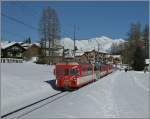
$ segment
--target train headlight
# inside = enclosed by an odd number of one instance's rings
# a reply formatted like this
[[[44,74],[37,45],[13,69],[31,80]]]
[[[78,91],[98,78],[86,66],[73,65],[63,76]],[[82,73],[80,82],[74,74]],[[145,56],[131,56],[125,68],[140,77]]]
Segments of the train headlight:
[[[78,79],[74,78],[72,79],[76,81]]]
[[[57,80],[55,80],[55,84],[57,85]]]

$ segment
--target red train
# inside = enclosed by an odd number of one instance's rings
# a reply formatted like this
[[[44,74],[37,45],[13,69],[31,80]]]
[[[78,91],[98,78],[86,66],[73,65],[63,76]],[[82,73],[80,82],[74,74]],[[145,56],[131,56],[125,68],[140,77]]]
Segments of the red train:
[[[82,87],[82,86],[95,81],[104,76],[112,72],[112,65],[108,64],[102,65],[85,64],[73,63],[69,63],[65,64],[61,63],[63,64],[56,64],[54,71],[54,73],[56,77],[56,87],[62,89],[73,89],[77,88]]]

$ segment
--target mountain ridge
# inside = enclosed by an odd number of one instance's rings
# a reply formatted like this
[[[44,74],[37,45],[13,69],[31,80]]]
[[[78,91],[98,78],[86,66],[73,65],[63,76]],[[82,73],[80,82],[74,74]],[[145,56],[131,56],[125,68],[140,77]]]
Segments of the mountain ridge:
[[[95,50],[93,49],[103,51],[105,52],[110,50],[112,44],[115,43],[119,45],[119,44],[124,42],[126,41],[120,38],[118,39],[114,39],[104,36],[100,36],[102,37],[90,38],[91,39],[76,40],[76,43],[75,43],[78,49],[79,50],[86,51]],[[61,39],[61,45],[63,45],[65,49],[73,49],[74,47],[74,43],[73,39],[72,39],[68,37],[65,37]]]

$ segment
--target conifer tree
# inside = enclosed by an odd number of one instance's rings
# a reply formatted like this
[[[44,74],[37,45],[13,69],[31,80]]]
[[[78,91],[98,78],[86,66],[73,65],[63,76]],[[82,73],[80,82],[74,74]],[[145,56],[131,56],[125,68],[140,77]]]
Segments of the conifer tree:
[[[131,26],[129,32],[128,42],[129,46],[128,44],[128,50],[127,48],[128,52],[127,56],[128,58],[128,62],[130,66],[132,66],[134,62],[135,58],[134,56],[137,51],[136,52],[137,48],[140,48],[141,50],[142,54],[143,53],[145,52],[142,52],[143,50],[143,42],[142,38],[141,27],[140,23],[136,23],[138,24],[131,24]],[[140,55],[139,56],[140,58]]]
[[[144,53],[142,48],[138,46],[137,48],[136,46],[136,49],[134,53],[133,62],[132,66],[134,70],[139,71],[143,70],[145,66],[145,60],[144,62],[145,57],[144,59]]]
[[[149,58],[149,28],[148,24],[146,24],[144,29],[143,32],[143,37],[145,49],[144,48],[145,52],[145,58]]]

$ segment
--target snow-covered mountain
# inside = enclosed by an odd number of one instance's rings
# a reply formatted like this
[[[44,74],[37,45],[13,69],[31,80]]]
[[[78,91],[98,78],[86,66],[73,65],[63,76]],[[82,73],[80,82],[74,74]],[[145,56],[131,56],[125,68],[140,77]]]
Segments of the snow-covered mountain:
[[[94,50],[92,49],[98,50],[98,44],[99,46],[99,50],[102,51],[109,51],[112,44],[112,43],[116,43],[118,44],[124,42],[124,40],[122,39],[112,39],[108,37],[104,36],[100,37],[99,37],[88,39],[80,40],[76,40],[76,45],[79,50],[85,51]],[[61,45],[65,46],[64,47],[68,49],[72,49],[74,48],[74,44],[73,39],[69,38],[62,38],[61,41]]]
[[[125,42],[126,41],[120,38],[121,39],[113,39],[105,36],[101,36],[101,37],[92,38],[90,39],[76,40],[76,45],[79,51],[83,52],[88,51],[94,50],[92,49],[98,50],[98,46],[99,48],[99,50],[105,52],[109,52],[111,47],[112,43],[116,43],[117,44]],[[65,49],[74,49],[74,43],[73,39],[72,39],[68,37],[64,37],[66,38],[62,38],[61,41],[61,45],[65,47]],[[2,48],[8,45],[9,44],[16,43],[15,41],[14,41],[10,43],[7,41],[3,42],[1,42],[0,45],[1,49]],[[32,43],[35,44],[39,45],[39,43]],[[23,42],[19,42],[17,43],[22,43]]]

